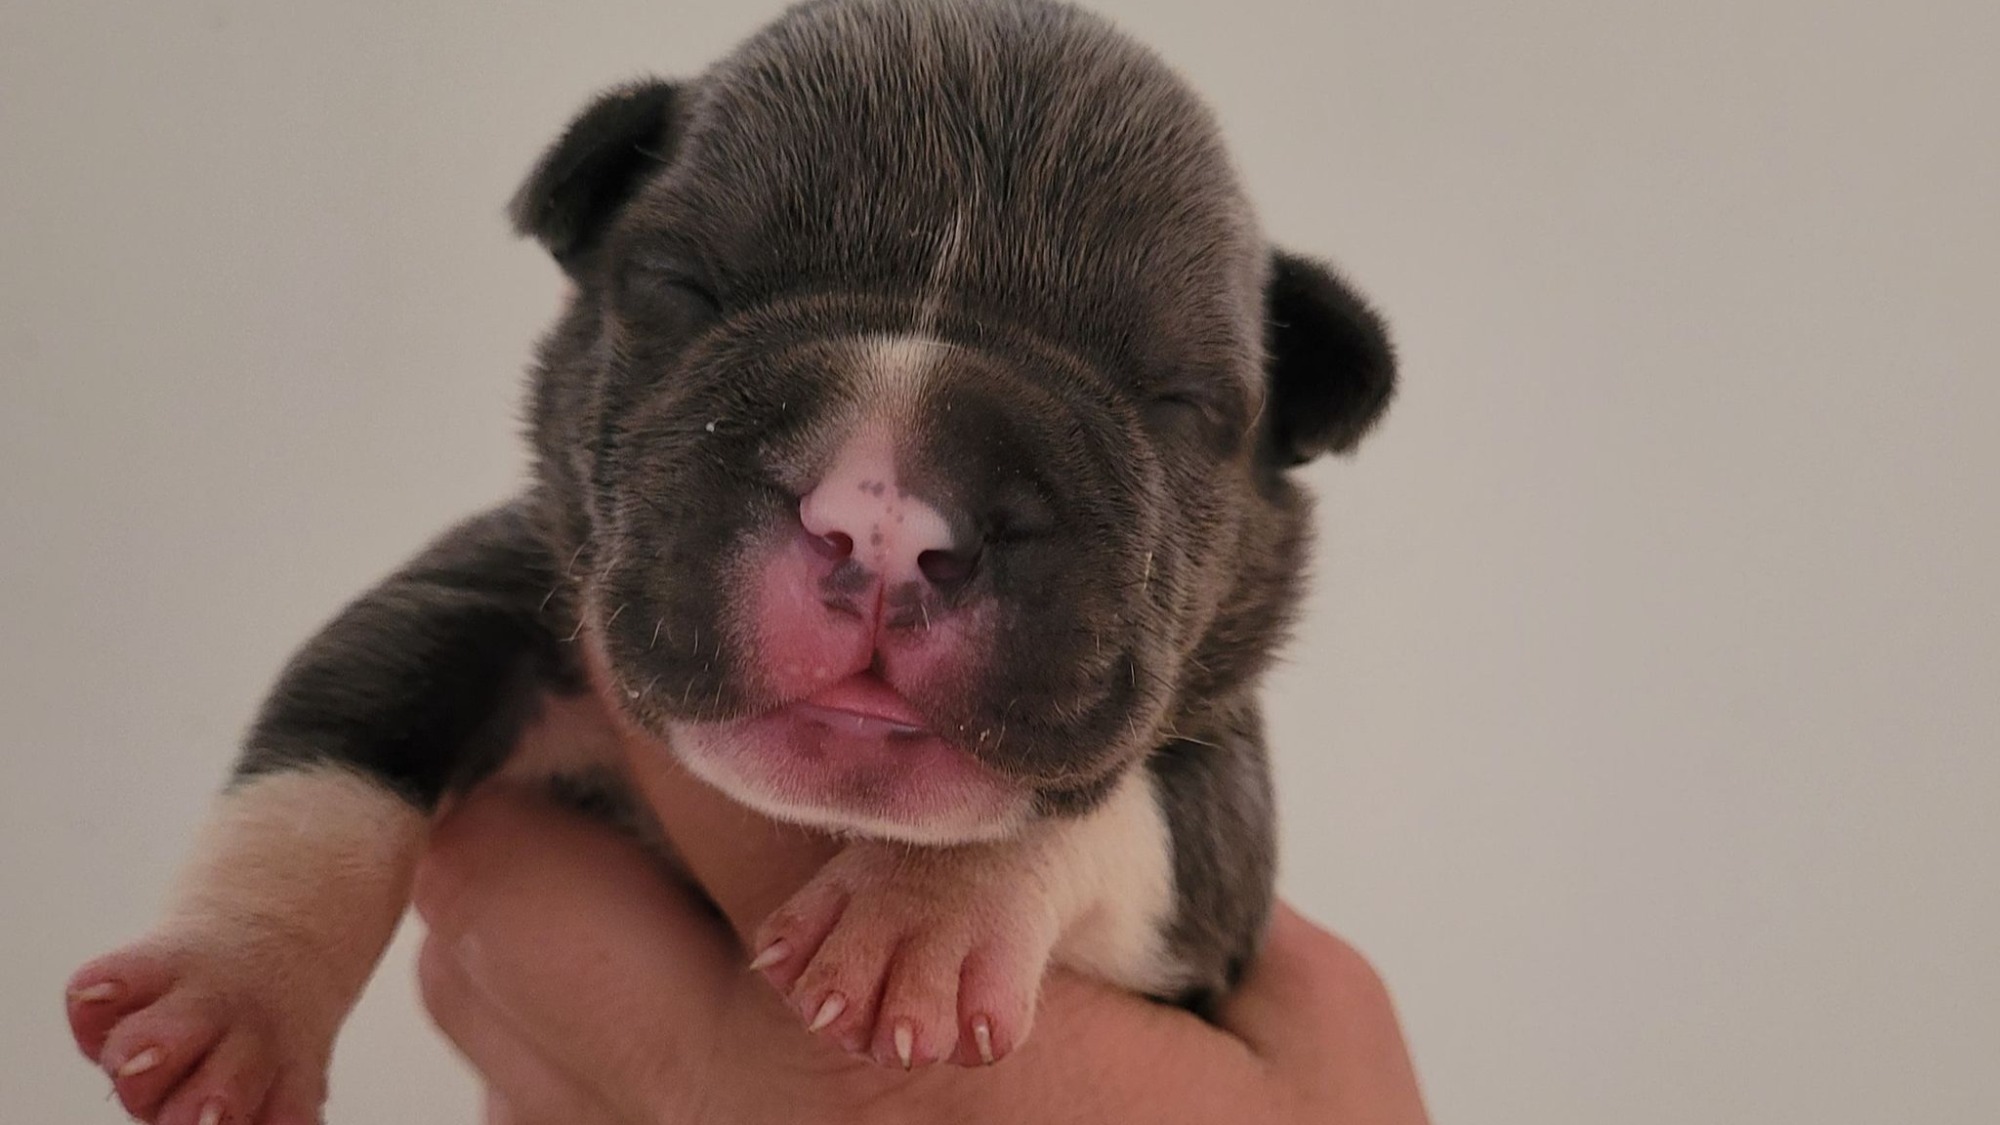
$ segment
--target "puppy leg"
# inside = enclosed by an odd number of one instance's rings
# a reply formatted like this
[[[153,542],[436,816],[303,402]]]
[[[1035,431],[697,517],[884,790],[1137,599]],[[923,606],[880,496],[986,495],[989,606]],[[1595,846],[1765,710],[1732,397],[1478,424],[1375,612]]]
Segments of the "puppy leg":
[[[1052,960],[1137,991],[1158,993],[1179,987],[1162,933],[1175,903],[1167,826],[1148,773],[1134,769],[1101,804],[1079,816],[1039,820],[1014,840],[934,849],[874,841],[852,842],[758,930],[755,965],[784,993],[811,1030],[884,1064],[907,1068],[939,1061],[989,1065],[1021,1045],[1030,1029],[1041,979]]]
[[[70,982],[70,1015],[79,1046],[106,1069],[127,1112],[163,1125],[213,1125],[221,1121],[316,1121],[333,1038],[399,921],[426,823],[424,814],[376,781],[340,766],[263,774],[222,796],[158,926],[145,940],[86,965]]]
[[[540,616],[556,577],[521,510],[509,506],[467,522],[345,610],[301,651],[278,683],[160,925],[147,938],[85,966],[70,982],[69,1015],[80,1049],[108,1072],[127,1111],[156,1125],[304,1125],[317,1120],[332,1039],[400,919],[430,811],[443,793],[496,766],[559,675],[558,644]]]
[[[1172,836],[1175,905],[1164,935],[1173,961],[1182,971],[1177,990],[1157,990],[1153,993],[1212,1019],[1219,1001],[1235,986],[1261,945],[1273,908],[1276,871],[1276,825],[1271,781],[1257,710],[1249,704],[1214,713],[1193,738],[1172,740],[1157,750],[1147,763]]]

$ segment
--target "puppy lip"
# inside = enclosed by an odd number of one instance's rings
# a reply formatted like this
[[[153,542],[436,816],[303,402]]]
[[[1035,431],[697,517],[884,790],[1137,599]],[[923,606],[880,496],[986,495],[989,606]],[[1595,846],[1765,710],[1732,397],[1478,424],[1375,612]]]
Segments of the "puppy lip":
[[[855,734],[912,735],[926,733],[927,722],[900,692],[870,672],[861,672],[834,683],[791,705],[788,709],[803,717],[814,719]]]

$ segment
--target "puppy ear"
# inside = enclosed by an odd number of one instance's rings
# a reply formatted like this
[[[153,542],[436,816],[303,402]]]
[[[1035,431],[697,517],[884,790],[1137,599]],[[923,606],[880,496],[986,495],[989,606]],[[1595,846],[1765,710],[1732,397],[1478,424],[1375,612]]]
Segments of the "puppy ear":
[[[518,233],[538,239],[571,274],[594,246],[611,218],[647,178],[669,161],[675,141],[678,86],[651,79],[605,92],[587,107],[549,149],[512,200],[508,211]]]
[[[1270,460],[1279,467],[1297,466],[1328,452],[1343,453],[1352,449],[1384,412],[1395,387],[1395,359],[1384,323],[1368,304],[1325,265],[1284,251],[1273,251],[1273,267],[1266,287],[1267,361],[1268,394],[1264,446]]]

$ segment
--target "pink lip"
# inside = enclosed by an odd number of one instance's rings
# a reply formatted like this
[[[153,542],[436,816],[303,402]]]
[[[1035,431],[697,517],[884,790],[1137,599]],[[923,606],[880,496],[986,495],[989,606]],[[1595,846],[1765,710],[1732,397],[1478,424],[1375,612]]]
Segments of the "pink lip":
[[[925,730],[925,720],[899,692],[871,673],[862,672],[838,682],[793,705],[795,712],[841,721],[846,725],[870,728],[880,727],[884,733],[916,733]]]

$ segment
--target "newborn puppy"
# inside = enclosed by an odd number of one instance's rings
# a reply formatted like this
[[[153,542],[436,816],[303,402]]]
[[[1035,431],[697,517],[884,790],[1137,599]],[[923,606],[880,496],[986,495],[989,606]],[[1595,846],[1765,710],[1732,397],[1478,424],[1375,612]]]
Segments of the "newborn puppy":
[[[754,811],[837,836],[841,850],[746,950],[813,1030],[886,1063],[993,1062],[1020,1045],[1051,960],[1200,1011],[1229,989],[1257,948],[1272,898],[1274,826],[1256,686],[1295,602],[1309,526],[1290,468],[1357,443],[1390,399],[1393,363],[1381,323],[1331,272],[1264,242],[1207,112],[1167,67],[1096,18],[1045,0],[823,0],[798,6],[699,79],[626,86],[590,104],[534,170],[512,206],[518,228],[547,246],[574,284],[567,309],[543,344],[530,398],[535,483],[514,501],[462,523],[345,610],[297,655],[272,692],[165,919],[151,936],[78,972],[68,1010],[79,1041],[134,1115],[166,1125],[314,1121],[334,1034],[394,928],[438,802],[490,775],[551,716],[590,716]]]

